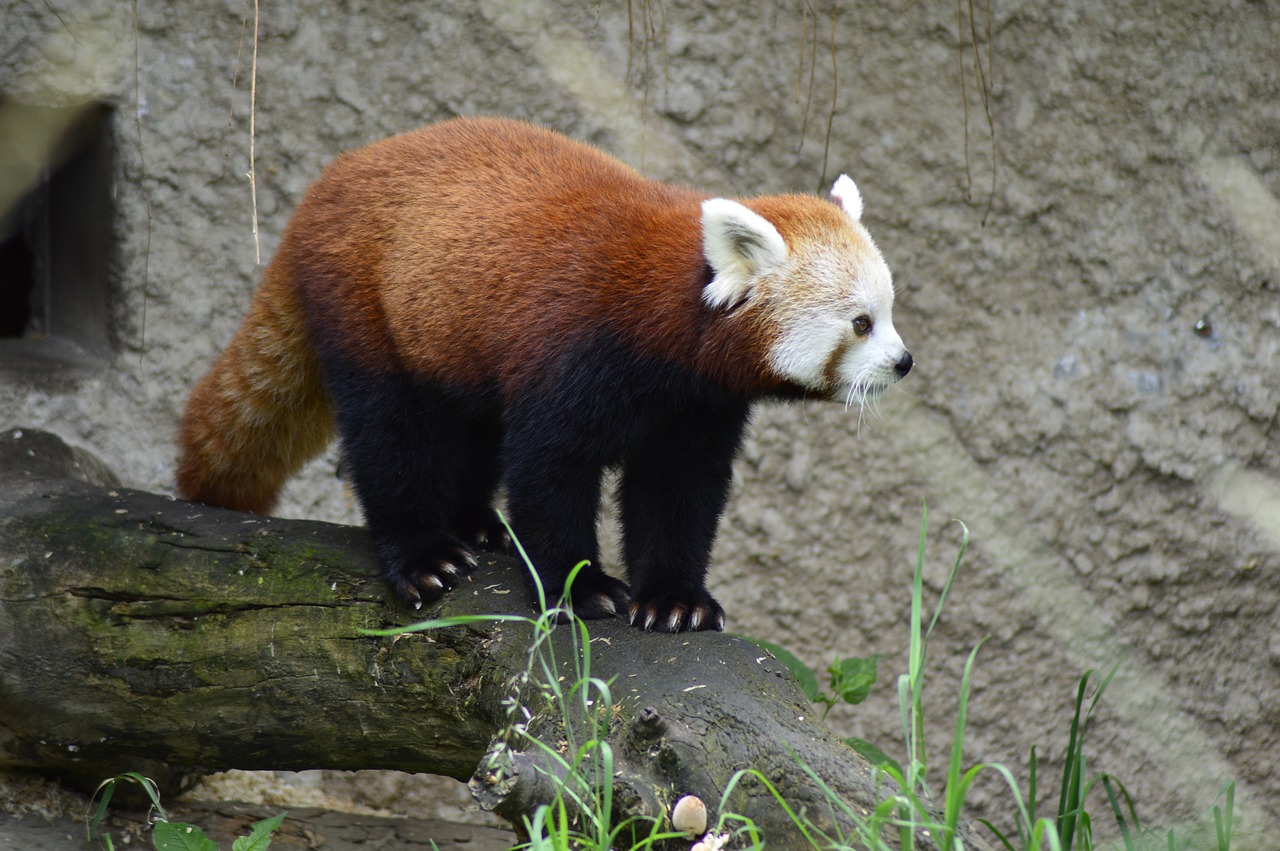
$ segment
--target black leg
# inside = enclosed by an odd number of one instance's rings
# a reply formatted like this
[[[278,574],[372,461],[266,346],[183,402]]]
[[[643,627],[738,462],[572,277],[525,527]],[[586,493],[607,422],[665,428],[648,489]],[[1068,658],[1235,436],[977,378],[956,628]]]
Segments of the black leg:
[[[734,459],[746,420],[746,404],[715,408],[697,408],[672,415],[666,422],[648,431],[627,453],[619,490],[623,527],[623,542],[632,594],[630,613],[632,623],[645,629],[672,632],[684,630],[724,629],[724,610],[705,588],[706,571],[719,520],[728,496]]]
[[[531,560],[542,583],[548,605],[555,605],[563,594],[571,569],[584,560],[590,563],[579,571],[571,587],[571,605],[576,615],[585,619],[615,616],[625,611],[629,599],[626,584],[605,574],[599,563],[597,525],[602,473],[607,460],[590,436],[593,430],[572,404],[557,405],[554,399],[513,405],[508,411],[503,458],[508,507],[513,530]]]
[[[500,421],[496,416],[469,421],[463,437],[467,473],[458,484],[455,514],[449,525],[462,540],[474,547],[499,552],[510,552],[510,536],[492,504],[502,473],[502,453],[503,433]]]
[[[325,362],[346,461],[386,579],[400,597],[411,602],[434,599],[461,580],[477,563],[471,544],[457,534],[460,505],[457,494],[467,492],[462,483],[471,483],[473,498],[479,498],[474,489],[492,488],[493,474],[478,477],[472,466],[475,452],[469,451],[467,423],[462,412],[442,394],[407,376],[370,373],[331,357]]]

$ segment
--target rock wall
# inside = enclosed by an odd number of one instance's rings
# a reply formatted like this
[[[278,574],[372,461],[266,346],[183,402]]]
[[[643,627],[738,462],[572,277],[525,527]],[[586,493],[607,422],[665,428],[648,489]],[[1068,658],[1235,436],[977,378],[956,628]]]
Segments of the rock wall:
[[[1225,779],[1236,778],[1240,805],[1258,822],[1280,816],[1280,714],[1280,433],[1280,62],[1280,20],[1261,2],[1173,3],[1141,12],[1101,0],[841,6],[731,2],[592,4],[560,0],[263,4],[255,44],[252,5],[138,3],[135,22],[126,3],[1,2],[0,94],[44,105],[95,99],[114,106],[116,238],[108,328],[114,348],[96,367],[42,369],[0,352],[0,424],[45,427],[97,452],[133,487],[171,489],[174,427],[186,392],[235,330],[252,291],[263,263],[307,182],[339,151],[451,114],[500,114],[532,119],[604,146],[653,176],[740,194],[825,187],[842,170],[860,183],[868,224],[897,275],[896,323],[919,365],[873,412],[818,405],[761,408],[742,455],[711,578],[735,631],[783,643],[818,667],[835,655],[883,654],[883,683],[865,708],[833,714],[832,724],[892,749],[899,736],[892,677],[903,669],[909,585],[923,502],[929,505],[928,589],[936,595],[966,522],[973,541],[934,642],[929,705],[936,744],[947,740],[963,657],[983,635],[970,709],[969,760],[1006,762],[1022,775],[1031,744],[1052,763],[1062,753],[1076,683],[1085,670],[1125,661],[1089,732],[1095,767],[1126,782],[1146,820],[1167,824],[1204,815]],[[289,487],[284,514],[359,520],[329,452]],[[978,804],[1002,812],[994,783],[975,792]]]

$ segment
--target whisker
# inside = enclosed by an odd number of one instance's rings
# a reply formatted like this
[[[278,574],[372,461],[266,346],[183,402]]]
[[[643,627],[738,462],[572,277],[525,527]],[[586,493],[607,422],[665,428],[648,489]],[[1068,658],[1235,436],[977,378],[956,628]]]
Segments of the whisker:
[[[879,405],[884,392],[895,383],[883,378],[877,369],[867,366],[859,370],[850,383],[846,395],[844,406],[847,411],[856,404],[858,408],[858,416],[857,429],[860,434],[863,422],[869,417],[878,420],[884,418]]]

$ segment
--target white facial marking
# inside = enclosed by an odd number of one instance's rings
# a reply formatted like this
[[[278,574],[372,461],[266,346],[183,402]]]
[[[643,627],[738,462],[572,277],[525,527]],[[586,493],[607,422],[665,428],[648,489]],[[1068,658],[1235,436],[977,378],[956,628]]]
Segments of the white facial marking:
[[[732,307],[748,297],[756,279],[783,265],[788,259],[787,245],[773,224],[741,204],[724,198],[714,198],[702,202],[703,255],[714,272],[713,280],[703,289],[703,302],[714,309]]]
[[[829,398],[861,407],[873,403],[882,391],[899,380],[911,366],[906,349],[892,322],[894,296],[891,273],[867,231],[853,219],[861,212],[861,201],[851,180],[842,176],[831,192],[847,214],[850,231],[827,234],[793,246],[792,258],[770,288],[778,287],[770,309],[780,328],[770,353],[771,366],[778,375]]]
[[[893,284],[888,268],[877,254],[852,265],[825,256],[802,271],[815,293],[805,292],[801,304],[789,311],[772,351],[773,370],[798,384],[842,400],[867,401],[902,377],[894,369],[907,350],[893,325]],[[865,320],[870,329],[863,335],[858,330]]]

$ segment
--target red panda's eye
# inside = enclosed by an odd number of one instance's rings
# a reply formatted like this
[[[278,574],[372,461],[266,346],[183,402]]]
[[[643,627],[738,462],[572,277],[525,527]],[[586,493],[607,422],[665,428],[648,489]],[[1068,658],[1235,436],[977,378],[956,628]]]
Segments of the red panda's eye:
[[[872,328],[872,320],[867,315],[860,315],[852,321],[853,330],[857,336],[862,337],[870,333]]]

